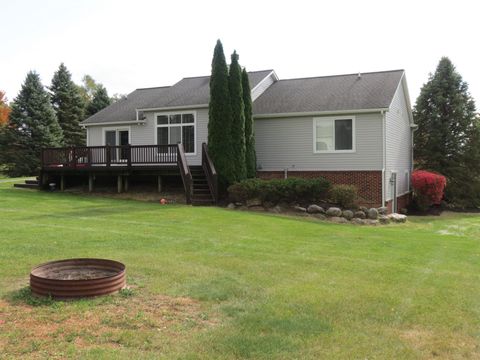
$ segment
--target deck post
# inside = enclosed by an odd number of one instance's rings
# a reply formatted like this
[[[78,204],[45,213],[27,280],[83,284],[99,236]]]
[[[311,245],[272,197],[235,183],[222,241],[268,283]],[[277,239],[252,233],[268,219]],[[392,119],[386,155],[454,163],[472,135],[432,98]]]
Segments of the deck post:
[[[159,193],[161,193],[163,189],[162,176],[158,175],[157,178],[157,188]]]
[[[64,175],[61,175],[60,184],[60,190],[63,191],[65,190],[65,179]]]
[[[126,176],[124,178],[124,191],[127,192],[128,192],[129,188],[129,178],[130,177]]]
[[[119,175],[117,177],[117,192],[120,193],[122,192],[122,177],[123,176]]]
[[[91,174],[89,174],[89,192],[93,192],[94,188],[94,176]]]

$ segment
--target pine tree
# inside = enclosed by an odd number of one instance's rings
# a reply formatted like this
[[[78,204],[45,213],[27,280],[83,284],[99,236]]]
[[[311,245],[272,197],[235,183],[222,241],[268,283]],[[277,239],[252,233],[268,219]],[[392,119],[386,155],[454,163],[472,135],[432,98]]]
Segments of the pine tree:
[[[229,90],[228,69],[222,45],[219,39],[214,50],[210,83],[209,121],[208,126],[208,150],[219,176],[219,184],[222,191],[225,191],[227,186],[235,181],[234,169],[234,165],[232,157],[231,132],[232,115]]]
[[[256,160],[254,126],[252,111],[252,105],[251,92],[248,74],[244,67],[242,74],[242,85],[244,106],[245,128],[245,151],[246,173],[247,178],[252,178],[256,177]]]
[[[471,160],[480,152],[480,147],[474,101],[468,90],[468,86],[449,59],[444,56],[440,61],[434,74],[430,76],[429,80],[422,88],[414,109],[414,117],[419,129],[415,132],[414,151],[416,163],[420,167],[439,172],[447,177],[446,200],[461,206],[480,205],[480,196],[475,196],[472,192],[479,187],[479,165],[472,165]]]
[[[103,85],[99,85],[94,94],[93,97],[92,101],[88,104],[87,109],[87,116],[91,116],[103,109],[111,104],[111,100],[108,95],[108,93],[106,89]]]
[[[232,149],[232,156],[234,164],[235,178],[236,181],[240,181],[246,179],[245,139],[245,119],[242,83],[242,70],[238,61],[239,57],[235,50],[231,57],[231,62],[229,72],[229,86],[232,114],[232,125],[231,129]]]
[[[12,104],[12,111],[10,115],[8,126],[2,131],[2,135],[0,141],[0,154],[1,160],[7,167],[7,175],[14,176],[33,175],[39,172],[41,148],[61,146],[63,142],[63,137],[62,130],[57,120],[54,109],[51,105],[49,95],[41,83],[39,75],[34,72],[29,72],[19,94]]]
[[[78,86],[72,81],[70,72],[62,62],[56,72],[55,71],[50,89],[51,93],[51,101],[56,113],[60,125],[63,131],[64,137],[64,142],[66,146],[85,146],[85,130],[80,127],[80,123],[85,117],[84,113],[85,105]]]

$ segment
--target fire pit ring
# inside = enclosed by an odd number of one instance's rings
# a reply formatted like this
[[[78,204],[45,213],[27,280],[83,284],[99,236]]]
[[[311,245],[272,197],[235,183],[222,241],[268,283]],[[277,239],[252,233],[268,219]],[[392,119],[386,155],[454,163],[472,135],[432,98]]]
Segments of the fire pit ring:
[[[50,296],[57,299],[68,299],[99,296],[110,294],[117,292],[126,286],[126,269],[125,265],[119,262],[105,259],[83,258],[62,260],[44,263],[33,268],[30,274],[30,287],[33,294],[40,296]]]

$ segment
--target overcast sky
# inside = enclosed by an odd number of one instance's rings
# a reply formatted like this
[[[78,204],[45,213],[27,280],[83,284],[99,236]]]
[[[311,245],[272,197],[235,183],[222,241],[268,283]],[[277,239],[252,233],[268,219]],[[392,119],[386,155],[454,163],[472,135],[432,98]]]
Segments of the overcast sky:
[[[2,48],[0,58],[0,89],[5,90],[10,101],[16,96],[28,70],[37,70],[46,86],[60,62],[64,62],[78,84],[85,73],[105,85],[110,93],[128,93],[137,88],[170,85],[187,76],[208,75],[214,46],[217,38],[221,38],[228,59],[234,48],[239,52],[241,64],[249,70],[274,69],[280,78],[291,78],[399,69],[405,69],[413,104],[429,73],[434,71],[441,56],[449,56],[470,87],[480,109],[480,89],[479,8],[476,1],[409,1],[403,0],[363,1],[301,1],[207,1],[87,0],[81,1],[25,0],[5,1],[0,2],[0,33],[2,37]]]

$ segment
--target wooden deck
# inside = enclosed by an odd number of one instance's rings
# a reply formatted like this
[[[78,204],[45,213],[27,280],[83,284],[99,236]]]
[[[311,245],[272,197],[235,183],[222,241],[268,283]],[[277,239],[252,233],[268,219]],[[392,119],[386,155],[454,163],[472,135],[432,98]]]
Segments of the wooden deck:
[[[117,184],[118,192],[128,191],[129,177],[143,175],[153,175],[158,177],[158,190],[162,191],[162,176],[176,175],[181,177],[185,191],[187,203],[217,203],[218,196],[217,174],[208,153],[206,144],[202,144],[202,166],[192,167],[195,176],[192,178],[192,171],[186,160],[183,144],[173,144],[171,145],[142,145],[77,147],[47,148],[42,150],[41,159],[40,185],[46,187],[51,180],[56,178],[62,191],[65,187],[67,178],[77,175],[88,175],[89,191],[93,191],[96,176],[109,175],[117,176]]]

